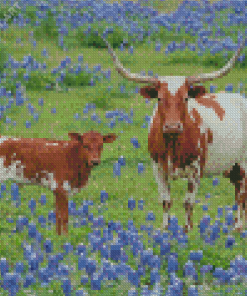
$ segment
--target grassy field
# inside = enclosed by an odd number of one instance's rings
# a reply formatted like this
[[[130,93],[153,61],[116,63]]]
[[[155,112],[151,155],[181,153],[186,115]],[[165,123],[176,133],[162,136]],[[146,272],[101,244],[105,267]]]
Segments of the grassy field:
[[[175,11],[182,2],[183,4],[183,0],[165,1],[166,0],[161,1],[157,0],[142,1],[138,0],[142,3],[143,6],[151,6],[153,7],[160,12],[162,12],[169,13]],[[110,3],[115,3],[113,2],[121,3],[121,0],[108,0],[105,2]],[[213,3],[218,1],[220,0],[209,0],[209,3]],[[136,3],[139,1],[137,0],[133,0],[132,2]],[[195,0],[195,1],[200,2],[199,0]]]
[[[103,152],[101,165],[93,169],[87,187],[72,198],[78,207],[85,200],[92,200],[94,205],[90,207],[90,212],[97,217],[100,209],[106,222],[119,221],[127,228],[129,218],[139,230],[143,224],[153,225],[154,229],[160,228],[162,221],[162,209],[158,204],[158,188],[154,178],[150,158],[147,147],[148,129],[142,127],[146,115],[152,116],[157,99],[149,103],[132,89],[138,85],[124,80],[115,70],[106,48],[82,47],[78,44],[65,51],[53,40],[45,35],[38,40],[35,48],[30,44],[28,32],[34,28],[27,26],[18,30],[11,24],[8,30],[0,32],[1,41],[13,58],[20,61],[25,56],[31,54],[36,60],[47,64],[47,73],[59,65],[66,56],[71,56],[71,64],[77,63],[77,56],[83,54],[83,60],[91,68],[100,63],[103,70],[111,69],[111,81],[103,78],[93,86],[71,87],[66,91],[26,89],[26,96],[40,115],[37,122],[32,118],[26,106],[20,107],[15,106],[8,111],[7,116],[16,122],[16,126],[1,122],[1,135],[29,138],[33,137],[46,138],[68,139],[68,132],[73,131],[83,133],[90,130],[97,130],[102,133],[115,132],[119,138],[112,144],[106,144]],[[215,267],[229,268],[231,261],[238,255],[246,256],[246,238],[241,238],[239,234],[231,233],[236,242],[231,250],[225,248],[225,241],[228,235],[223,233],[214,246],[206,245],[200,237],[197,226],[204,214],[208,214],[214,222],[218,207],[232,206],[235,202],[234,188],[227,179],[218,176],[219,185],[213,186],[213,178],[202,178],[194,210],[194,229],[188,235],[188,246],[181,250],[175,242],[171,247],[173,252],[177,252],[179,257],[179,277],[183,277],[182,267],[187,260],[191,250],[203,250],[204,257],[200,265],[211,264]],[[2,193],[0,204],[1,226],[0,245],[1,257],[6,257],[11,263],[11,268],[19,260],[24,260],[21,243],[25,241],[31,242],[26,229],[23,233],[10,234],[14,224],[7,222],[5,218],[17,218],[22,214],[37,223],[39,215],[47,216],[51,210],[55,210],[53,194],[49,190],[36,186],[25,186],[20,190],[22,203],[19,208],[14,207],[9,193]],[[155,52],[155,42],[135,47],[133,56],[126,51],[115,50],[126,68],[130,68],[132,72],[149,71],[163,75],[191,75],[215,70],[215,67],[207,67],[201,63],[190,63],[186,51],[180,63],[175,62],[172,54],[167,59],[163,52]],[[56,236],[54,225],[50,230],[36,226],[44,238],[50,238],[54,244],[54,253],[62,252],[62,244],[68,241],[74,246],[80,243],[88,244],[88,235],[92,230],[90,225],[77,228],[72,227],[77,218],[69,216],[69,237]],[[213,278],[210,273],[204,280],[200,275],[198,283],[203,285],[202,295],[234,295],[247,289],[246,284],[218,286],[213,284]],[[183,205],[187,185],[186,181],[179,180],[172,183],[171,196],[173,203],[171,214],[177,216],[179,225],[185,225],[185,212]],[[107,281],[101,291],[90,291],[90,284],[83,285],[90,295],[126,295],[131,285],[124,281]],[[21,291],[16,295],[62,295],[61,285],[59,281],[54,281],[47,287],[42,287],[39,283]],[[106,125],[111,121],[105,118],[105,111],[117,109],[122,109],[129,113],[133,108],[133,124],[117,121],[115,127],[111,128]],[[217,91],[223,91],[226,84],[232,83],[235,88],[247,73],[246,68],[234,68],[227,76],[214,82],[218,86]],[[76,257],[72,255],[63,260],[75,268],[71,275],[72,284],[80,287],[80,278],[83,273],[76,271]],[[162,11],[173,11],[181,1],[159,1],[153,0],[154,7]],[[113,177],[113,165],[122,154],[126,159],[126,165],[121,170],[121,176]],[[137,206],[132,212],[128,208],[128,200],[132,196],[136,201],[144,199],[144,211],[140,211]],[[143,236],[144,246],[152,248],[155,255],[159,254],[158,248],[154,248],[146,232],[138,230]],[[161,271],[161,282],[165,290],[168,284],[168,276],[166,270],[166,261]],[[110,196],[104,207],[100,202],[100,190],[105,190]],[[32,214],[27,206],[31,198],[37,201],[36,213]],[[83,109],[87,103],[96,103],[96,109],[83,115]],[[47,195],[47,205],[41,206],[38,201],[42,193]],[[102,123],[93,122],[89,119],[94,112],[101,118]],[[128,264],[137,269],[136,259],[130,254]],[[137,164],[142,162],[145,166],[144,174],[138,174]],[[141,148],[134,148],[130,140],[136,136]],[[148,212],[154,212],[155,221],[145,221]],[[100,256],[97,251],[90,256],[100,262]],[[119,90],[121,85],[126,85],[126,92],[121,94]],[[43,48],[47,49],[48,57],[43,57],[41,53]],[[25,128],[26,120],[31,121],[31,129]],[[81,113],[81,120],[74,119],[75,113]],[[44,106],[39,106],[38,102],[40,98],[44,98]],[[6,291],[0,288],[0,295],[9,295]],[[208,210],[203,212],[202,205],[208,205]],[[7,190],[10,190],[11,181],[7,181]],[[185,279],[186,288],[192,283]],[[208,90],[211,83],[209,82],[204,84]],[[51,108],[56,108],[56,114],[51,113]],[[21,43],[12,42],[21,37]],[[46,257],[41,267],[47,264]],[[172,41],[172,36],[168,36],[167,40]],[[210,192],[211,198],[204,197]],[[106,90],[112,85],[112,91]],[[147,271],[146,279],[151,271]],[[149,280],[143,279],[143,283]]]

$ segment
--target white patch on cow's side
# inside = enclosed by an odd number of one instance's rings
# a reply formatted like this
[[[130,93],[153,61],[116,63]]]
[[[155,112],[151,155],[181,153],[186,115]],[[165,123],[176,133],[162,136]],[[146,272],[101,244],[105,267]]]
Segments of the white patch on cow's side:
[[[12,161],[10,166],[6,167],[4,165],[4,160],[6,159],[1,157],[0,160],[0,182],[2,182],[11,179],[9,180],[14,180],[19,182],[22,183],[31,183],[31,181],[24,177],[24,170],[25,166],[21,164],[21,161]]]
[[[47,143],[44,145],[49,146],[58,146],[58,143]]]
[[[178,91],[181,86],[185,84],[186,78],[185,76],[165,76],[164,79],[161,77],[159,77],[161,83],[167,82],[168,86],[168,91],[173,95],[175,95],[177,91]]]
[[[55,190],[57,187],[58,186],[55,177],[54,179],[54,175],[55,174],[46,172],[46,174],[45,178],[41,178],[41,184],[46,187],[47,187],[52,190]]]
[[[203,121],[201,128],[201,132],[207,131],[205,130],[209,128],[213,133],[213,143],[209,143],[208,146],[207,161],[205,167],[205,176],[219,174],[236,163],[239,163],[244,156],[247,158],[245,143],[247,144],[247,139],[244,139],[244,129],[247,127],[245,122],[241,119],[244,117],[243,106],[243,99],[240,95],[236,94],[217,93],[215,99],[225,111],[224,119],[221,121],[213,108],[209,108],[197,103],[195,99],[190,99],[188,103],[188,111],[190,112],[194,108],[197,110]]]

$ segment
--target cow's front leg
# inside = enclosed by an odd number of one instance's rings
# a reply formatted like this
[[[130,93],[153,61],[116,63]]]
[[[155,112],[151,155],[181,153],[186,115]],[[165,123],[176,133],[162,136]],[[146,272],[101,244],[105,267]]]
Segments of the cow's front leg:
[[[158,164],[154,162],[153,165],[153,170],[156,181],[158,185],[159,198],[158,199],[159,204],[162,205],[163,211],[163,229],[168,229],[169,220],[170,220],[169,212],[172,205],[172,202],[170,196],[170,184],[169,180],[168,175],[163,172],[163,170]]]
[[[199,163],[198,163],[195,168],[195,170],[193,174],[188,180],[188,191],[186,194],[184,203],[185,213],[185,232],[188,233],[188,231],[193,229],[193,207],[195,203],[195,198],[198,191],[198,189],[200,185],[200,168]]]

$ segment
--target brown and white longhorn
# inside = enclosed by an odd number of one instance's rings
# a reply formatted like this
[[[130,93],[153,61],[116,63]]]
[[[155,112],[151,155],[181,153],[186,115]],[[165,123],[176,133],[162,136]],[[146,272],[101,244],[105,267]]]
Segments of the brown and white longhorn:
[[[242,220],[243,213],[247,223],[246,197],[247,193],[246,182],[247,172],[247,105],[245,100],[239,93],[226,93],[208,94],[203,86],[195,86],[194,84],[216,79],[225,75],[231,70],[245,45],[245,40],[231,59],[221,70],[206,74],[201,74],[197,76],[158,76],[158,78],[131,73],[123,67],[107,41],[103,38],[113,59],[117,72],[130,81],[151,84],[139,90],[142,96],[149,99],[158,98],[158,105],[154,112],[149,128],[148,143],[148,149],[153,160],[153,170],[158,185],[159,201],[163,206],[163,226],[167,228],[169,221],[169,210],[171,206],[170,189],[170,181],[179,177],[188,178],[188,192],[186,193],[184,205],[186,213],[186,219],[185,228],[186,232],[193,227],[193,206],[200,182],[200,177],[224,173],[225,177],[230,177],[231,182],[235,184],[235,200],[238,205],[238,211],[235,220],[235,228],[240,231],[243,227]]]

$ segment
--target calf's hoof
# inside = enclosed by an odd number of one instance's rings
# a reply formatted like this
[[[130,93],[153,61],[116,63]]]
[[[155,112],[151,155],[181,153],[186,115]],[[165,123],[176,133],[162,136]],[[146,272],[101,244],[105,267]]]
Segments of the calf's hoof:
[[[187,233],[193,229],[193,225],[185,225],[184,230],[185,233]]]

